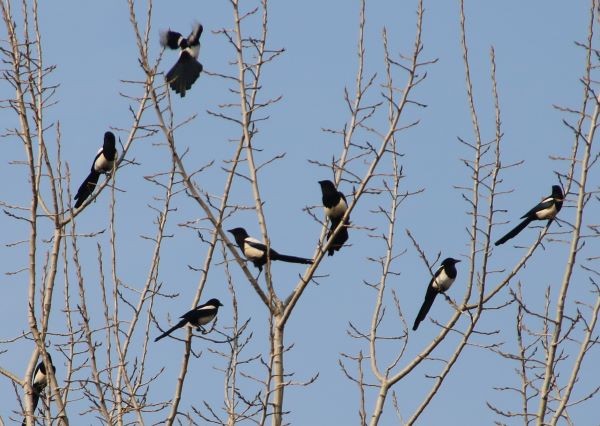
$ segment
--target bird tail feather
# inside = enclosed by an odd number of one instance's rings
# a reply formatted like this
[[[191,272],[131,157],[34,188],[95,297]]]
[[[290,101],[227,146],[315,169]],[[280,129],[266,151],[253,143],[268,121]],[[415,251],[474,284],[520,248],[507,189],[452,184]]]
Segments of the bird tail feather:
[[[438,293],[433,287],[429,286],[423,303],[420,309],[416,318],[412,330],[416,331],[421,321],[423,321],[426,317]]]
[[[507,241],[513,238],[517,235],[524,229],[527,227],[532,220],[531,218],[527,218],[501,238],[495,242],[496,247],[497,246],[503,244]]]
[[[155,343],[156,342],[169,335],[174,331],[177,329],[182,327],[188,322],[187,319],[183,319],[178,323],[162,334],[155,339]]]
[[[290,263],[307,264],[313,264],[314,261],[311,259],[304,258],[293,256],[276,253],[274,253],[274,254],[271,258],[272,260],[276,260]]]
[[[332,256],[336,250],[338,252],[348,239],[349,237],[347,226],[349,222],[347,220],[344,225],[334,237],[334,238],[328,250],[328,255]],[[339,220],[335,223],[332,221],[330,229],[328,233],[327,237],[328,241],[339,224]]]
[[[84,181],[79,188],[75,197],[76,202],[74,207],[76,208],[80,207],[87,198],[91,195],[95,188],[97,184],[100,174],[93,169]]]

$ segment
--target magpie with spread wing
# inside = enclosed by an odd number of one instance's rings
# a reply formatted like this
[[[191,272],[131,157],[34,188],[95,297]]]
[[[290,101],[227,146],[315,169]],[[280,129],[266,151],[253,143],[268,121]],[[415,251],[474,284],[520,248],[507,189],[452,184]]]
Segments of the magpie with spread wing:
[[[214,297],[207,302],[198,306],[192,310],[188,311],[179,318],[183,318],[175,325],[155,339],[156,342],[169,335],[178,328],[184,327],[188,323],[193,326],[199,331],[205,334],[206,330],[202,327],[211,322],[217,315],[219,307],[223,306],[219,300]]]
[[[100,174],[105,173],[109,173],[113,170],[117,156],[115,135],[112,132],[108,131],[104,133],[104,141],[103,146],[98,152],[92,164],[90,173],[79,188],[74,198],[76,201],[74,208],[79,208],[83,203],[93,192],[97,184]]]
[[[48,379],[46,367],[42,359],[38,364],[32,376],[32,413],[35,413],[39,400],[40,396],[42,392],[48,384]],[[54,365],[50,354],[48,352],[48,358],[53,371],[55,374],[56,370]],[[24,419],[22,425],[25,426],[26,424],[26,419]]]
[[[500,245],[513,238],[529,225],[529,223],[535,220],[548,220],[547,227],[550,225],[562,207],[564,196],[562,189],[559,185],[552,185],[552,194],[545,198],[538,204],[522,216],[523,221],[504,236],[494,243],[496,246]]]
[[[193,27],[192,31],[188,37],[183,37],[181,33],[169,30],[162,32],[160,36],[160,45],[172,49],[180,49],[180,54],[178,60],[166,75],[166,80],[172,89],[183,98],[188,90],[190,90],[192,86],[199,76],[203,69],[202,65],[197,59],[199,55],[200,47],[200,39],[203,29],[202,24],[196,23]]]
[[[447,258],[442,261],[441,266],[440,266],[430,281],[426,293],[425,298],[416,318],[413,326],[413,330],[417,330],[420,322],[424,320],[428,313],[438,293],[443,293],[448,290],[455,280],[457,275],[457,270],[455,266],[460,260],[451,258]]]
[[[260,241],[249,236],[249,235],[244,228],[240,227],[228,230],[234,237],[236,242],[246,258],[250,261],[262,272],[262,266],[266,264],[267,260],[267,246]],[[270,248],[268,259],[292,263],[307,264],[313,264],[313,260],[299,257],[281,254],[272,248]]]
[[[336,189],[334,183],[329,180],[323,180],[318,182],[321,187],[323,204],[325,213],[330,222],[330,228],[327,237],[328,241],[338,226],[348,207],[346,199],[344,195]],[[328,255],[332,256],[335,251],[339,251],[349,237],[348,233],[349,217],[344,222],[343,226],[334,238],[334,239],[328,250]]]

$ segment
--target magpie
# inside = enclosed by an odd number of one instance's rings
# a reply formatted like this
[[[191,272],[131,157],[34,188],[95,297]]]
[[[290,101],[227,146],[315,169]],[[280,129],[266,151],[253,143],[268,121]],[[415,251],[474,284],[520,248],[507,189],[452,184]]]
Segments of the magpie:
[[[441,265],[435,273],[429,283],[423,303],[416,318],[412,330],[416,331],[421,321],[425,319],[438,293],[443,293],[448,290],[455,280],[457,275],[457,271],[455,266],[460,260],[451,258],[447,258],[442,261]]]
[[[47,385],[48,381],[46,366],[44,365],[43,358],[38,364],[32,376],[32,413],[34,413],[37,407],[41,393]],[[54,373],[57,371],[54,365],[50,354],[48,352],[48,358]],[[26,419],[24,419],[22,425],[25,426],[26,424]]]
[[[186,94],[186,90],[190,89],[199,76],[203,68],[202,64],[197,61],[200,49],[200,37],[204,27],[197,22],[193,27],[192,31],[187,38],[183,37],[180,33],[169,30],[162,32],[160,36],[160,45],[172,49],[180,49],[180,54],[177,62],[166,75],[166,79],[172,89],[183,98]]]
[[[249,236],[244,228],[240,227],[228,230],[234,237],[236,242],[246,258],[253,262],[254,266],[262,273],[262,267],[267,261],[267,248],[265,244]],[[305,258],[298,257],[281,254],[272,248],[270,248],[268,257],[272,260],[277,260],[290,263],[309,264],[313,264],[313,260]]]
[[[495,242],[496,246],[500,245],[513,238],[529,225],[529,223],[535,220],[548,220],[547,226],[550,225],[562,207],[564,197],[562,189],[559,185],[552,185],[552,194],[545,198],[538,204],[522,216],[523,221],[499,240]]]
[[[117,156],[115,136],[112,132],[108,131],[104,133],[104,141],[103,146],[98,152],[92,164],[90,173],[79,188],[75,196],[75,208],[79,208],[83,203],[93,192],[96,186],[101,173],[107,173],[111,172],[114,166]]]
[[[179,318],[183,318],[175,325],[155,339],[156,342],[169,335],[178,328],[184,327],[188,323],[196,328],[196,330],[205,333],[206,331],[202,326],[211,322],[217,315],[219,307],[223,306],[219,300],[214,297],[207,302],[198,306],[192,310],[188,311]]]
[[[348,206],[345,196],[337,190],[333,182],[329,180],[324,180],[317,182],[320,184],[322,193],[322,200],[324,207],[325,214],[330,221],[330,229],[326,238],[329,240],[335,230],[338,226],[343,216],[347,210]],[[344,244],[349,238],[347,226],[349,225],[349,217],[344,221],[344,225],[335,237],[328,251],[328,255],[332,256],[335,251],[339,251]]]

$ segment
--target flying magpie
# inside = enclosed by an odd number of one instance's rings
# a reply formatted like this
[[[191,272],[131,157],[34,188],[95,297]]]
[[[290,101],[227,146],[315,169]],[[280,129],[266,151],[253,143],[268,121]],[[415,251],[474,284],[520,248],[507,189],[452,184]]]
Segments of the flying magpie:
[[[447,258],[442,261],[441,266],[440,266],[430,281],[426,293],[425,298],[416,318],[412,329],[416,331],[421,321],[425,319],[438,293],[443,293],[448,290],[455,280],[457,273],[455,264],[461,261],[459,259]]]
[[[223,306],[219,300],[214,297],[207,302],[198,306],[192,310],[188,311],[179,318],[183,318],[175,325],[155,339],[156,342],[169,335],[178,328],[184,327],[188,323],[193,326],[199,331],[206,332],[202,326],[211,322],[217,315],[219,307]]]
[[[32,413],[34,413],[38,404],[41,393],[47,385],[48,379],[45,366],[43,360],[41,360],[34,371],[32,378]],[[48,358],[54,373],[57,371],[54,365],[51,357],[48,352]],[[25,426],[26,424],[26,419],[24,419],[22,425]]]
[[[115,136],[112,132],[108,131],[104,133],[104,141],[103,146],[98,152],[92,164],[90,173],[79,188],[75,197],[75,208],[80,207],[83,203],[93,192],[96,186],[101,173],[107,173],[111,172],[114,166],[117,156]]]
[[[248,260],[252,261],[255,267],[257,267],[262,273],[262,267],[267,261],[267,248],[265,244],[249,236],[244,228],[238,227],[227,231],[234,235],[234,238],[240,249]],[[290,263],[309,264],[313,264],[313,260],[305,258],[298,257],[281,254],[272,248],[270,248],[268,257],[272,260],[277,260]]]
[[[178,60],[166,75],[166,79],[172,89],[182,97],[186,95],[186,90],[190,89],[199,76],[203,68],[202,64],[197,61],[200,49],[200,39],[203,29],[202,24],[196,23],[193,27],[192,31],[187,38],[183,37],[180,33],[169,30],[162,32],[160,36],[160,42],[161,46],[181,50]]]
[[[335,185],[329,180],[324,180],[317,182],[320,184],[322,193],[322,200],[324,207],[325,213],[330,221],[330,229],[327,236],[328,241],[331,236],[339,224],[348,207],[346,199],[344,195],[336,189]],[[344,244],[349,239],[347,226],[349,223],[349,216],[344,223],[344,225],[337,234],[328,251],[328,255],[332,256],[335,251],[339,251]]]
[[[496,246],[500,245],[513,238],[529,225],[529,223],[535,220],[548,220],[547,226],[549,226],[560,210],[561,210],[564,198],[562,188],[558,185],[552,185],[552,194],[544,199],[538,204],[522,216],[523,221],[499,240],[495,242]]]

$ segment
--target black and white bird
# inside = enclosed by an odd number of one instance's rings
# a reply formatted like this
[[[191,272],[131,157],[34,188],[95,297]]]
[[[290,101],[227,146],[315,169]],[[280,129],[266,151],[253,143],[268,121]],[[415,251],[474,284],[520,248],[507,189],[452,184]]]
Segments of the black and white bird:
[[[172,90],[184,97],[187,90],[191,89],[192,85],[196,81],[203,69],[202,65],[197,59],[199,55],[200,47],[200,39],[203,29],[202,24],[196,23],[193,27],[192,31],[187,38],[183,37],[180,33],[169,30],[162,32],[160,36],[160,44],[171,49],[180,49],[180,54],[177,62],[166,75],[166,79]]]
[[[320,184],[322,193],[322,200],[325,213],[330,222],[330,229],[327,236],[328,241],[330,239],[334,231],[338,226],[348,207],[346,199],[344,195],[336,189],[334,183],[329,180],[324,180],[317,182]],[[335,237],[328,250],[328,255],[332,256],[335,251],[339,251],[349,237],[348,233],[349,217],[344,221],[344,225]]]
[[[100,174],[105,173],[109,173],[113,170],[117,156],[115,135],[112,132],[108,131],[104,133],[104,141],[103,146],[98,152],[92,164],[90,173],[79,188],[75,196],[75,208],[79,208],[83,203],[93,192],[97,184]]]
[[[207,302],[198,306],[192,310],[188,311],[179,318],[183,318],[175,325],[155,339],[155,342],[169,335],[177,329],[183,327],[187,324],[194,326],[199,331],[205,333],[206,331],[203,326],[213,321],[217,314],[220,306],[223,306],[219,300],[214,297]]]
[[[48,384],[48,379],[46,367],[42,359],[38,364],[32,376],[32,413],[35,413],[39,400],[40,396],[42,392]],[[48,352],[48,357],[53,371],[55,374],[56,370],[51,357]],[[26,419],[24,419],[22,425],[25,426],[26,424]]]
[[[430,281],[426,293],[425,298],[416,318],[412,329],[416,331],[420,323],[420,322],[424,320],[428,313],[438,293],[443,293],[449,289],[455,280],[457,275],[457,270],[455,266],[460,260],[451,258],[447,258],[442,261],[441,266],[440,266]]]
[[[228,230],[234,237],[236,242],[246,258],[253,263],[255,267],[262,271],[262,266],[266,264],[267,260],[267,248],[265,244],[260,241],[249,236],[249,235],[244,228],[240,227]],[[314,260],[299,257],[281,254],[272,248],[270,248],[268,257],[273,261],[275,260],[292,263],[307,264],[312,264]]]
[[[550,225],[562,207],[564,196],[562,189],[559,185],[552,185],[552,194],[545,198],[538,204],[522,216],[523,221],[504,236],[494,243],[496,246],[500,245],[513,238],[529,225],[529,223],[535,220],[548,220],[547,226]]]

